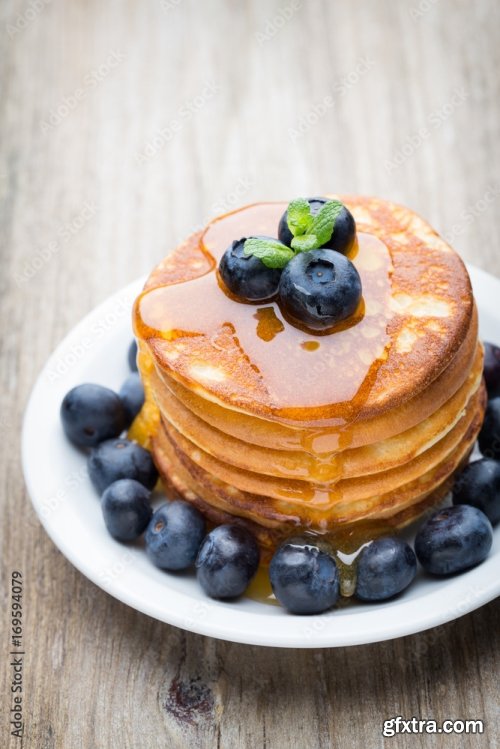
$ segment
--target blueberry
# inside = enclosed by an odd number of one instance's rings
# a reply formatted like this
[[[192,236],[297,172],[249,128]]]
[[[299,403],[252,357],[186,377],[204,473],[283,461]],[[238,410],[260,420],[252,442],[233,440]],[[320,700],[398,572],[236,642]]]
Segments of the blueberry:
[[[265,266],[258,257],[244,255],[244,245],[246,238],[231,242],[231,246],[226,250],[220,261],[219,272],[227,288],[236,296],[246,301],[263,301],[271,299],[276,295],[281,274],[281,269],[271,269]]]
[[[124,407],[118,395],[108,388],[94,384],[83,384],[73,388],[67,393],[62,402],[60,412],[64,432],[71,442],[80,447],[93,447],[105,440],[119,435],[126,428],[126,416]]]
[[[453,490],[453,501],[455,505],[470,505],[479,509],[485,514],[493,525],[500,521],[500,463],[491,459],[482,459],[469,464],[456,478]]]
[[[415,541],[415,549],[418,560],[426,571],[435,575],[446,575],[463,571],[480,563],[486,558],[491,548],[493,537],[491,524],[486,516],[479,509],[466,505],[458,505],[437,511],[418,531]]]
[[[135,339],[133,339],[129,347],[128,352],[128,361],[129,367],[132,372],[138,372],[137,358],[138,348],[137,343]]]
[[[279,299],[283,311],[295,320],[302,322],[311,329],[321,331],[353,315],[361,301],[362,289],[361,280],[357,270],[350,260],[343,255],[332,250],[315,250],[301,253],[290,260],[283,270],[279,286]]]
[[[88,470],[90,478],[96,490],[101,495],[110,484],[120,479],[132,479],[140,483],[150,490],[154,488],[158,477],[158,473],[149,452],[135,442],[122,438],[103,442],[91,451],[88,461]]]
[[[179,499],[162,505],[154,514],[147,529],[145,538],[147,555],[155,565],[162,569],[171,570],[182,570],[188,568],[194,563],[205,534],[205,520],[203,515],[192,505]]]
[[[417,568],[417,563],[414,551],[408,544],[398,537],[383,537],[375,540],[361,551],[357,563],[357,577],[355,594],[358,599],[365,601],[380,601],[388,599],[398,594],[408,587],[415,577]]]
[[[321,549],[310,539],[300,537],[289,539],[280,546],[272,558],[269,570],[270,581],[274,593],[279,602],[290,612],[296,614],[318,614],[330,609],[339,599],[339,575],[336,563],[333,557]]]
[[[125,411],[127,419],[127,425],[130,425],[140,411],[144,403],[144,387],[139,374],[135,372],[130,374],[124,382],[120,390],[119,395],[122,401]]]
[[[332,237],[321,247],[334,250],[343,253],[348,252],[352,245],[356,234],[356,225],[353,216],[344,205],[336,220]],[[286,210],[279,222],[278,233],[279,240],[284,244],[290,247],[293,236],[288,226],[288,213]],[[324,204],[329,200],[326,198],[307,198],[310,205],[312,215],[316,215]]]
[[[500,348],[490,343],[485,343],[484,346],[485,351],[484,368],[484,374],[489,396],[494,397],[500,395]]]
[[[141,484],[134,480],[128,479],[121,479],[109,485],[102,495],[101,506],[106,527],[111,536],[120,541],[131,541],[137,539],[147,527],[152,515],[152,510],[150,504],[150,492]]]
[[[236,525],[222,525],[217,527],[208,534],[202,544],[196,560],[197,576],[199,582],[206,593],[212,598],[221,599],[235,598],[243,593],[257,570],[260,558],[259,547],[250,532]]]
[[[490,458],[500,459],[500,396],[490,400],[487,406],[483,426],[479,435],[478,440],[480,451],[485,457]]]

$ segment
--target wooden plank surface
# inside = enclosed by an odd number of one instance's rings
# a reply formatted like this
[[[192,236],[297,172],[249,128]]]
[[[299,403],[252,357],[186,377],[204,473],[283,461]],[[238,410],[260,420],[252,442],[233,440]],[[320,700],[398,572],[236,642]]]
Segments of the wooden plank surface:
[[[124,284],[147,272],[174,244],[212,215],[248,201],[330,192],[372,193],[406,203],[427,217],[469,260],[500,276],[500,176],[500,5],[494,0],[369,0],[343,3],[324,0],[105,0],[4,0],[0,7],[1,59],[1,327],[2,354],[1,381],[3,444],[1,453],[3,594],[7,603],[10,570],[21,569],[25,580],[25,739],[10,738],[8,729],[9,683],[2,702],[2,747],[112,749],[171,747],[285,748],[348,747],[496,747],[500,745],[498,697],[499,601],[432,632],[378,645],[325,651],[280,651],[234,645],[192,635],[151,620],[110,598],[73,569],[49,540],[32,511],[20,473],[19,440],[22,412],[35,377],[52,349],[85,313]],[[382,720],[396,715],[435,718],[483,718],[487,731],[483,737],[382,737]]]

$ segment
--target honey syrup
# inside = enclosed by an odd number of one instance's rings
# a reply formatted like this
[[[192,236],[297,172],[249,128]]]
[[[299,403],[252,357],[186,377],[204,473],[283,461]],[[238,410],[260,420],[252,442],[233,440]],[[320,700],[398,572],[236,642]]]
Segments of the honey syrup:
[[[337,409],[339,426],[353,420],[368,396],[386,355],[386,349],[390,341],[387,331],[390,305],[392,263],[389,251],[383,242],[374,235],[359,233],[355,261],[363,286],[363,304],[357,318],[329,335],[310,334],[287,321],[276,302],[258,305],[243,303],[222,292],[217,273],[217,265],[222,255],[233,240],[253,234],[274,234],[285,205],[281,204],[260,204],[225,216],[213,222],[199,238],[194,238],[209,261],[209,271],[187,281],[145,290],[136,302],[134,314],[136,332],[141,339],[157,338],[185,342],[188,357],[190,339],[202,336],[212,344],[213,360],[217,362],[217,346],[228,339],[256,373],[272,404],[273,411],[280,416],[292,418],[298,409],[329,407]],[[313,438],[309,448],[316,451]]]

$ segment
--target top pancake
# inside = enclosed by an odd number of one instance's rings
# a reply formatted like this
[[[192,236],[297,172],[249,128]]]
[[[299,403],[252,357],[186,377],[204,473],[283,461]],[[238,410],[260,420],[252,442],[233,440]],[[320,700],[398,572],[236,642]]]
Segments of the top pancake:
[[[451,363],[473,324],[473,299],[469,276],[460,258],[425,221],[408,209],[376,198],[349,197],[341,198],[354,215],[357,225],[359,248],[351,257],[362,277],[365,314],[356,324],[325,336],[307,333],[286,322],[276,303],[244,304],[227,296],[219,285],[216,269],[220,257],[233,240],[252,234],[276,235],[279,219],[286,207],[285,202],[250,205],[211,222],[203,232],[197,233],[184,242],[154,270],[134,307],[135,332],[153,354],[157,366],[197,395],[227,408],[276,421],[300,425],[338,425],[373,418],[418,397]]]

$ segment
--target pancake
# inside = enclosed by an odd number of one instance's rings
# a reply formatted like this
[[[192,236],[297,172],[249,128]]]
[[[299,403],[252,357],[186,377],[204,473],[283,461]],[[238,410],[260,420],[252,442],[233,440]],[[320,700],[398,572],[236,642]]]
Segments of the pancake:
[[[165,265],[153,272],[146,289],[136,301],[134,315],[136,335],[146,342],[161,369],[204,399],[257,416],[312,425],[367,419],[398,407],[422,393],[447,368],[459,350],[473,322],[473,298],[469,277],[461,259],[423,220],[407,209],[373,198],[344,199],[357,221],[358,247],[353,260],[362,278],[366,310],[364,318],[357,324],[333,335],[312,337],[285,321],[276,303],[258,306],[267,312],[267,322],[257,315],[257,305],[243,304],[225,295],[219,286],[216,271],[218,260],[234,238],[256,233],[273,235],[286,204],[273,203],[248,206],[211,222],[201,236],[195,235],[169,258],[169,268],[184,263],[184,252],[190,261],[184,284],[175,273],[175,283],[166,282]],[[312,351],[301,347],[309,342],[320,345]],[[203,300],[203,315],[195,303],[194,299]],[[192,278],[194,262],[198,264],[199,276]]]
[[[205,452],[186,439],[170,424],[164,421],[163,427],[173,445],[189,457],[191,461],[215,477],[236,488],[250,493],[278,499],[293,497],[293,503],[321,505],[327,508],[340,501],[353,501],[397,489],[402,485],[426,473],[440,463],[463,441],[472,423],[476,420],[480,401],[484,395],[482,391],[473,396],[463,416],[449,432],[430,449],[404,464],[404,471],[400,466],[386,471],[370,473],[372,466],[368,465],[368,473],[360,477],[340,480],[336,478],[329,482],[313,482],[302,480],[280,478],[237,468],[216,458]]]
[[[293,505],[321,507],[326,512],[340,503],[345,504],[398,490],[404,485],[428,473],[441,463],[463,443],[478,418],[484,411],[484,390],[482,389],[473,397],[464,415],[457,424],[446,436],[430,449],[404,465],[404,470],[398,468],[353,479],[345,479],[328,483],[315,483],[290,479],[286,480],[234,468],[230,465],[216,459],[196,447],[182,436],[169,424],[163,422],[164,430],[182,460],[184,456],[188,457],[190,466],[195,465],[217,479],[244,492],[272,499],[284,500]]]
[[[155,400],[166,424],[171,424],[180,434],[194,445],[218,460],[228,463],[235,467],[275,477],[308,479],[322,482],[350,478],[370,473],[378,473],[407,463],[436,444],[456,425],[469,401],[479,388],[482,380],[483,362],[482,348],[478,347],[475,362],[466,381],[455,395],[450,398],[443,407],[415,427],[387,439],[362,447],[318,455],[313,452],[274,449],[237,439],[213,427],[187,408],[168,388],[162,387],[163,381],[153,367],[151,374],[151,385]]]
[[[333,536],[347,528],[369,527],[372,534],[404,526],[444,497],[457,470],[467,461],[483,421],[486,398],[482,379],[483,349],[478,340],[478,319],[468,274],[460,258],[429,225],[409,209],[374,198],[350,197],[342,199],[357,220],[357,242],[350,255],[362,278],[363,298],[360,314],[328,334],[313,334],[287,322],[276,303],[245,304],[224,292],[216,270],[220,257],[233,240],[247,235],[274,235],[286,203],[250,205],[214,220],[202,231],[191,236],[155,268],[134,306],[134,329],[139,341],[138,362],[146,393],[145,404],[128,434],[150,448],[169,493],[194,503],[212,523],[237,522],[253,532],[265,550],[272,550],[280,540],[298,529]]]
[[[341,523],[350,523],[374,517],[378,519],[394,515],[420,500],[453,474],[456,469],[470,453],[477,435],[477,429],[483,417],[483,412],[479,410],[474,421],[470,426],[468,433],[457,448],[438,465],[425,474],[393,491],[356,500],[342,500],[321,506],[306,502],[298,502],[295,496],[284,499],[276,499],[243,491],[218,479],[196,464],[170,441],[177,457],[191,475],[213,495],[218,496],[236,514],[247,513],[252,520],[259,522],[264,518],[289,522],[293,518],[294,525],[324,533],[331,527]],[[157,445],[164,448],[165,442],[169,440],[165,432],[160,431],[155,438],[154,449],[156,455]]]
[[[166,494],[171,500],[180,497],[196,506],[215,524],[239,520],[243,526],[249,527],[257,536],[266,540],[265,545],[273,545],[278,537],[286,537],[301,527],[300,519],[295,515],[278,515],[274,518],[269,514],[260,516],[258,523],[253,520],[252,508],[236,507],[220,493],[216,493],[201,483],[197,477],[186,468],[177,455],[170,441],[162,434],[158,434],[154,439],[152,444],[155,460],[159,468]],[[413,517],[407,510],[402,514],[395,515],[384,522],[392,527],[401,527],[413,521]],[[420,513],[415,505],[415,518]]]
[[[229,486],[215,483],[208,476],[181,461],[172,444],[161,430],[152,442],[153,455],[170,498],[182,498],[198,507],[214,525],[233,521],[251,531],[265,550],[272,551],[281,540],[305,528],[321,535],[332,534],[338,531],[349,532],[358,526],[362,527],[361,536],[365,530],[367,520],[383,521],[374,525],[370,524],[370,530],[374,527],[381,533],[387,533],[411,524],[425,512],[439,503],[450,490],[454,472],[468,461],[476,436],[472,434],[460,451],[433,473],[434,485],[430,491],[425,491],[428,481],[416,482],[397,509],[390,505],[391,498],[379,499],[371,514],[361,511],[356,517],[350,512],[347,517],[338,514],[318,519],[317,523],[311,522],[309,515],[304,519],[296,513],[287,512],[284,506],[272,506],[262,498],[248,497]],[[257,504],[262,511],[256,514],[255,509]]]

